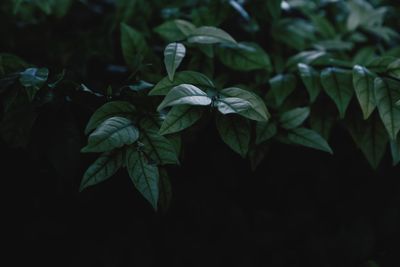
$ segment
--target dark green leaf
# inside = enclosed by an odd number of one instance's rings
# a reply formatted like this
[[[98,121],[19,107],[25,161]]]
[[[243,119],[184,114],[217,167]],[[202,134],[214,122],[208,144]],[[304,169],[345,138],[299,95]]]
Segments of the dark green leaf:
[[[249,71],[263,69],[269,72],[272,70],[272,65],[269,57],[267,53],[258,45],[254,43],[248,43],[244,42],[234,46],[221,46],[217,51],[219,60],[225,65],[235,70],[242,71]]]
[[[400,79],[400,59],[396,59],[398,60],[394,61],[388,65],[387,70],[388,74],[391,76],[395,78]]]
[[[390,142],[390,146],[392,158],[392,162],[393,166],[396,166],[400,161],[400,141],[398,136],[396,140],[391,140]]]
[[[337,120],[337,114],[335,108],[335,106],[331,105],[327,105],[323,103],[317,103],[313,106],[312,106],[310,118],[309,120],[311,128],[320,134],[324,139],[328,140],[330,136],[333,127]]]
[[[144,144],[143,150],[147,156],[159,165],[172,164],[179,164],[178,156],[175,149],[173,145],[168,139],[161,135],[156,131],[144,128],[145,129],[141,129],[141,136],[140,141]]]
[[[312,148],[327,152],[333,154],[332,150],[326,140],[316,132],[312,130],[304,128],[297,128],[291,130],[288,135],[288,138],[292,143]]]
[[[162,168],[159,171],[159,200],[158,205],[161,211],[165,213],[169,208],[171,204],[172,198],[172,191],[170,179],[166,170]]]
[[[281,13],[281,6],[282,0],[267,0],[266,3],[269,13],[273,19],[278,19],[280,17]]]
[[[194,106],[188,105],[181,105],[177,106],[174,106],[168,113],[160,128],[160,134],[164,135],[173,133],[181,131],[189,127],[201,118],[202,114],[202,109]]]
[[[216,120],[216,125],[219,133],[223,141],[232,149],[243,157],[246,157],[249,148],[250,138],[250,127],[249,123],[246,119],[239,117],[224,116],[217,113]]]
[[[126,156],[126,166],[130,177],[137,190],[141,193],[146,200],[152,205],[155,210],[157,210],[158,201],[159,195],[159,174],[157,166],[149,163],[144,153],[133,148],[128,148]]]
[[[91,165],[89,167],[85,173],[80,186],[80,191],[81,191],[90,186],[92,186],[102,182],[114,175],[123,164],[123,156],[122,152],[118,150],[113,152],[106,152],[99,156],[99,158]]]
[[[301,63],[298,64],[298,69],[302,80],[307,90],[309,95],[310,101],[312,103],[315,101],[319,94],[321,90],[321,85],[319,73],[311,67],[305,64]]]
[[[400,83],[390,79],[380,78],[376,78],[374,82],[374,88],[376,100],[376,104],[381,118],[388,132],[389,136],[391,140],[395,140],[398,133],[400,129],[400,107],[394,103],[400,98]]]
[[[375,77],[369,70],[362,66],[356,65],[353,69],[353,84],[356,94],[358,100],[363,113],[364,119],[367,119],[374,110],[376,106],[374,92],[374,81]]]
[[[286,99],[294,90],[296,86],[296,79],[294,75],[290,74],[280,74],[270,79],[269,83],[271,87],[269,94],[272,94],[278,107],[281,106]]]
[[[350,133],[358,147],[359,147],[370,164],[376,170],[385,153],[388,141],[388,138],[384,127],[378,116],[375,112],[366,122],[360,119],[354,119],[350,122],[349,129]]]
[[[139,131],[133,124],[132,120],[122,117],[112,117],[107,119],[97,127],[97,129],[89,136],[88,141],[88,145],[82,149],[82,152],[104,152],[127,145],[134,143],[138,139],[139,135]]]
[[[138,61],[144,57],[148,50],[148,48],[145,40],[141,33],[124,23],[121,23],[121,45],[124,58],[127,64],[132,67],[137,67]]]
[[[310,109],[307,107],[303,107],[301,108],[296,108],[285,112],[280,116],[279,123],[280,121],[280,126],[286,129],[292,129],[297,127],[301,125],[308,117],[310,113]]]
[[[321,73],[321,82],[323,87],[325,91],[328,95],[335,103],[339,111],[340,117],[344,118],[346,110],[349,104],[352,97],[354,91],[353,88],[352,77],[351,72],[344,70],[336,68],[325,68]]]
[[[193,24],[187,21],[176,19],[178,20],[168,21],[160,25],[153,30],[156,32],[162,37],[169,42],[172,42],[181,41],[187,38],[196,28]]]
[[[277,131],[277,127],[276,127],[275,123],[271,122],[257,122],[256,127],[256,144],[259,144],[264,142],[276,135]]]

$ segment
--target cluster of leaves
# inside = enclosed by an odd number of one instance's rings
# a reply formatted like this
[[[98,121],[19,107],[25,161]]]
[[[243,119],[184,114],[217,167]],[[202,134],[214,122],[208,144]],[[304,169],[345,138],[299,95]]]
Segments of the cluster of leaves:
[[[250,160],[253,169],[262,162],[272,142],[297,145],[334,153],[328,143],[333,126],[341,126],[346,128],[373,168],[377,168],[389,146],[394,164],[400,163],[400,60],[399,33],[393,30],[399,26],[395,16],[400,8],[381,1],[354,0],[350,1],[177,1],[173,8],[160,1],[121,1],[115,1],[120,50],[126,65],[121,67],[129,73],[128,84],[108,85],[105,95],[93,92],[83,85],[74,87],[102,98],[105,103],[94,112],[85,129],[89,141],[81,152],[101,153],[96,161],[86,170],[81,185],[81,189],[97,184],[113,176],[121,167],[125,167],[134,185],[154,208],[168,205],[170,188],[166,165],[177,164],[182,157],[181,136],[199,127],[199,121],[213,119],[221,139],[235,152]],[[0,58],[2,76],[0,93],[5,95],[1,130],[2,138],[7,141],[18,135],[18,128],[23,133],[30,133],[19,126],[8,128],[9,121],[22,120],[17,114],[20,110],[44,104],[63,78],[62,73],[49,82],[47,69],[30,67],[12,55],[2,54]],[[14,1],[12,7],[16,15],[26,13],[39,8],[48,16],[64,17],[72,4],[68,0],[62,9],[53,1]],[[24,120],[18,123],[29,129],[35,120],[22,114]],[[160,14],[153,11],[161,12],[163,20],[154,25],[151,18]],[[144,24],[136,21],[138,13],[146,19]],[[163,43],[161,47],[151,42]],[[19,138],[26,143],[29,138]]]

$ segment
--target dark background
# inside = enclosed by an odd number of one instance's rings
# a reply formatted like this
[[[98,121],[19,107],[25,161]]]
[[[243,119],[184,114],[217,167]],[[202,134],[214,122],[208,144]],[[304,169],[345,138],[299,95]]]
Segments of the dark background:
[[[21,150],[8,150],[2,144],[0,153],[7,158],[3,160],[6,188],[11,197],[6,202],[12,204],[14,225],[18,249],[24,251],[22,259],[29,259],[42,264],[57,266],[259,266],[365,266],[366,261],[372,259],[384,266],[398,266],[400,227],[400,182],[398,178],[398,167],[392,167],[387,158],[376,172],[371,170],[366,161],[339,127],[335,131],[331,142],[336,154],[332,156],[317,151],[277,144],[272,147],[269,154],[256,171],[252,172],[246,161],[237,156],[218,139],[210,124],[192,140],[186,140],[183,166],[169,169],[172,182],[173,198],[170,209],[166,214],[156,213],[134,188],[125,171],[121,171],[107,182],[78,194],[78,186],[84,170],[93,158],[85,156],[78,160],[78,170],[75,176],[59,176],[44,158],[34,157]],[[51,146],[44,146],[41,152],[48,150]],[[62,155],[63,160],[68,160],[68,155]]]
[[[82,131],[93,109],[69,102],[61,102],[44,107],[36,123],[27,149],[13,149],[4,143],[0,143],[3,189],[5,193],[6,219],[12,224],[5,231],[12,236],[10,246],[15,252],[12,265],[21,266],[20,262],[27,261],[32,266],[108,267],[137,266],[172,266],[176,267],[215,266],[312,266],[325,267],[368,266],[366,261],[373,260],[383,267],[400,266],[400,190],[399,167],[392,167],[388,154],[377,171],[372,170],[341,125],[335,127],[330,143],[335,152],[333,156],[309,149],[274,143],[266,157],[254,173],[247,162],[232,152],[219,138],[212,122],[205,121],[195,136],[187,133],[184,137],[184,155],[181,166],[168,168],[172,183],[173,196],[170,211],[156,213],[135,189],[124,169],[111,179],[82,193],[78,192],[80,180],[87,166],[95,159],[95,155],[82,155],[79,151],[86,141]],[[38,28],[28,28],[22,31],[15,25],[2,24],[2,36],[13,31],[19,43],[15,44],[6,39],[1,46],[2,51],[13,53],[38,66],[54,66],[53,71],[65,68],[57,55],[58,47],[53,46],[51,40],[77,40],[101,18],[100,14],[79,8],[66,23],[48,23],[43,35],[37,36]],[[95,88],[121,79],[122,74],[108,71],[105,58],[97,56],[87,59],[87,70],[76,71],[85,76],[85,82]],[[77,54],[73,66],[79,67],[82,53],[73,41],[70,50]],[[104,33],[94,31],[94,37]]]

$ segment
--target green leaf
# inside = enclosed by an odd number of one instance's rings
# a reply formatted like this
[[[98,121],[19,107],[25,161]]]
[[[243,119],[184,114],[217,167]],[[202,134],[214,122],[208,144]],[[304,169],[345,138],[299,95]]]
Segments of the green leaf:
[[[249,148],[250,138],[250,127],[249,122],[245,119],[240,117],[224,116],[217,113],[216,120],[216,124],[219,134],[224,142],[232,149],[243,157],[246,157]]]
[[[246,110],[240,111],[239,114],[247,118],[258,121],[266,121],[269,119],[270,115],[264,102],[259,96],[249,91],[240,88],[234,87],[229,87],[231,88],[226,88],[220,91],[219,93],[224,96],[229,97],[233,97],[240,98],[246,100],[250,103],[251,107]]]
[[[259,70],[264,69],[269,72],[272,70],[272,65],[269,57],[267,53],[258,45],[254,43],[243,42],[236,45],[229,45],[222,46],[218,48],[217,53],[219,59],[223,64],[232,69],[240,71],[246,71]]]
[[[310,51],[303,51],[289,58],[286,63],[286,68],[289,69],[295,68],[298,64],[302,63],[308,65],[312,65],[326,61],[327,61],[328,55],[325,51],[312,50]]]
[[[358,101],[360,104],[361,109],[363,113],[364,119],[368,118],[374,110],[376,106],[374,92],[374,76],[369,70],[362,66],[356,65],[353,69],[353,84],[356,94]]]
[[[344,118],[346,110],[349,104],[352,97],[354,91],[353,89],[352,78],[351,73],[345,70],[340,69],[336,68],[325,68],[321,73],[321,79],[322,85],[325,91],[328,95],[335,103],[339,111],[340,117]]]
[[[390,79],[380,78],[376,78],[374,82],[374,88],[377,107],[381,118],[383,122],[391,140],[395,140],[398,133],[400,129],[400,107],[395,104],[396,100],[400,99],[400,83]]]
[[[302,80],[308,92],[310,101],[312,103],[315,101],[319,94],[321,90],[321,85],[319,73],[313,68],[305,64],[301,63],[298,64],[298,69]]]
[[[272,94],[278,107],[281,106],[286,99],[294,90],[296,86],[296,79],[294,75],[290,74],[280,74],[270,79],[269,83],[271,87],[269,94]]]
[[[317,104],[313,105],[311,111],[309,120],[311,128],[320,134],[324,139],[328,140],[330,136],[333,127],[337,121],[337,115],[334,104],[328,105],[324,103],[315,103]]]
[[[129,175],[132,181],[136,188],[143,196],[152,206],[157,211],[157,207],[159,195],[159,174],[157,166],[149,163],[143,152],[136,150],[130,147],[127,151],[126,160],[126,164]]]
[[[41,69],[35,68],[29,68],[20,73],[20,83],[25,87],[30,87],[39,88],[43,86],[47,80],[48,79],[49,71],[47,68],[39,68]]]
[[[141,80],[137,82],[136,82],[133,84],[128,86],[129,89],[135,92],[139,92],[143,91],[148,90],[154,87],[154,84]]]
[[[172,42],[181,41],[187,38],[196,28],[193,24],[187,21],[178,19],[176,20],[168,21],[158,26],[153,30],[158,33],[161,37],[169,42]]]
[[[171,204],[172,198],[172,191],[170,179],[166,170],[162,168],[159,171],[159,198],[158,205],[161,211],[165,213],[169,208]]]
[[[325,39],[332,39],[336,37],[336,33],[335,29],[328,19],[325,16],[313,14],[314,13],[312,13],[307,14],[307,15],[313,23],[313,24],[316,29],[324,38]]]
[[[288,140],[295,144],[301,145],[307,147],[312,148],[333,154],[332,150],[329,145],[323,137],[316,132],[312,130],[304,128],[291,129],[288,135]]]
[[[392,158],[392,162],[393,166],[396,166],[400,161],[400,141],[398,136],[396,140],[391,140],[390,142],[390,146]]]
[[[221,43],[236,44],[236,41],[227,33],[221,29],[215,27],[208,26],[204,26],[197,28],[189,34],[188,41],[189,43],[206,44],[214,44]]]
[[[106,120],[89,136],[88,141],[88,145],[82,149],[82,152],[104,152],[127,145],[134,143],[138,139],[139,135],[139,131],[133,124],[132,120],[122,117],[111,117]]]
[[[388,56],[382,56],[380,57],[375,57],[370,60],[367,64],[366,67],[370,70],[376,72],[383,72],[387,71],[388,67],[389,66],[394,63],[397,59],[396,57]]]
[[[286,129],[292,129],[297,127],[301,125],[308,117],[310,113],[310,111],[309,107],[303,107],[301,108],[296,108],[285,112],[279,117],[280,126]]]
[[[115,151],[111,152],[106,152],[99,156],[99,157],[87,170],[84,175],[80,185],[80,191],[81,191],[88,187],[95,185],[104,181],[114,175],[123,164],[123,153],[120,151]]]
[[[376,113],[375,113],[366,121],[359,119],[352,119],[349,125],[349,131],[354,141],[361,150],[364,155],[372,167],[376,170],[386,151],[388,140],[387,134],[385,129]]]
[[[160,130],[160,134],[164,135],[178,132],[183,130],[191,126],[201,118],[202,114],[202,109],[194,106],[188,105],[178,105],[180,106],[175,106],[169,111],[162,124]]]
[[[179,164],[178,156],[175,149],[173,145],[168,139],[161,135],[156,131],[144,128],[145,129],[141,129],[141,135],[140,140],[143,144],[143,150],[147,156],[159,165],[172,164]]]
[[[282,0],[270,0],[266,1],[266,6],[267,4],[268,11],[272,18],[276,20],[276,19],[280,18],[281,14],[281,8]]]
[[[174,75],[177,68],[178,68],[186,54],[186,49],[184,45],[180,43],[171,43],[166,46],[166,47],[164,51],[164,64],[165,64],[169,79],[172,81],[174,79]]]
[[[204,90],[211,89],[215,88],[215,86],[211,80],[208,77],[201,73],[192,71],[183,71],[175,74],[174,80],[170,81],[168,76],[164,78],[159,82],[155,86],[149,93],[149,95],[166,95],[173,88],[181,84],[190,84],[200,88]]]
[[[391,62],[387,68],[387,73],[391,76],[395,78],[400,79],[400,59],[395,60],[397,61],[393,61],[392,64]]]
[[[240,98],[234,97],[223,97],[225,98],[220,98],[216,101],[216,105],[218,109],[218,111],[224,114],[239,113],[250,109],[252,104],[248,101]]]
[[[128,102],[124,101],[113,101],[105,104],[95,111],[95,112],[91,117],[85,129],[85,134],[88,134],[104,121],[109,118],[117,116],[122,117],[132,117],[134,113],[135,115],[136,110],[135,107]]]
[[[142,34],[131,27],[124,23],[121,23],[121,43],[122,51],[125,61],[129,66],[137,68],[138,61],[141,61],[145,55],[149,51],[145,40]]]
[[[256,127],[256,144],[260,144],[270,139],[277,134],[277,128],[274,122],[257,122]]]
[[[49,72],[50,71],[46,68],[29,68],[20,73],[20,77],[19,80],[21,84],[25,87],[26,87],[27,91],[30,101],[32,101],[33,100],[35,96],[37,91],[45,84],[48,78]]]
[[[203,91],[197,87],[193,85],[189,84],[182,84],[173,88],[166,96],[157,109],[159,111],[169,106],[184,105],[184,104],[193,105],[207,106],[211,104],[211,98]]]
[[[21,5],[24,1],[25,0],[13,0],[13,13],[14,15],[18,13],[19,10]]]

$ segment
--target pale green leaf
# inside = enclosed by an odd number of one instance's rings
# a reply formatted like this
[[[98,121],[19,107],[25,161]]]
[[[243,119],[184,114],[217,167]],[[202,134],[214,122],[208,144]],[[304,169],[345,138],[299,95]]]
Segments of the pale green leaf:
[[[207,44],[228,43],[232,44],[236,44],[236,41],[227,33],[221,29],[215,27],[208,26],[204,26],[197,28],[189,34],[188,41],[190,43]]]
[[[29,68],[20,73],[20,77],[19,80],[21,84],[25,87],[32,87],[39,88],[43,86],[47,80],[48,79],[49,71],[47,68]]]
[[[174,79],[174,75],[177,68],[178,68],[186,54],[186,49],[184,45],[180,43],[171,43],[166,46],[166,47],[164,51],[164,64],[165,64],[169,79],[172,81]]]
[[[208,77],[201,73],[192,71],[184,71],[180,72],[177,72],[174,77],[174,81],[170,81],[168,76],[164,78],[159,82],[155,86],[149,93],[149,95],[166,95],[173,88],[181,84],[190,84],[205,90],[212,88],[215,88],[215,86],[211,80]]]
[[[240,98],[234,97],[224,97],[217,100],[216,101],[216,105],[218,109],[218,111],[224,114],[238,113],[251,109],[251,103],[248,101]]]
[[[246,100],[251,103],[251,108],[243,111],[239,112],[239,114],[247,118],[258,121],[266,121],[269,119],[270,115],[264,102],[259,96],[252,92],[235,87],[231,87],[223,89],[219,92],[220,94],[229,97],[235,97],[240,98]]]
[[[172,106],[188,104],[189,105],[195,105],[206,106],[211,104],[211,98],[203,91],[197,87],[193,85],[189,84],[182,84],[173,88],[166,96],[157,109],[159,111],[167,107]]]
[[[134,106],[128,102],[124,101],[113,101],[105,104],[95,111],[95,112],[91,117],[85,129],[85,133],[87,134],[93,130],[104,121],[109,118],[117,116],[122,117],[131,117],[135,114],[136,110]]]

